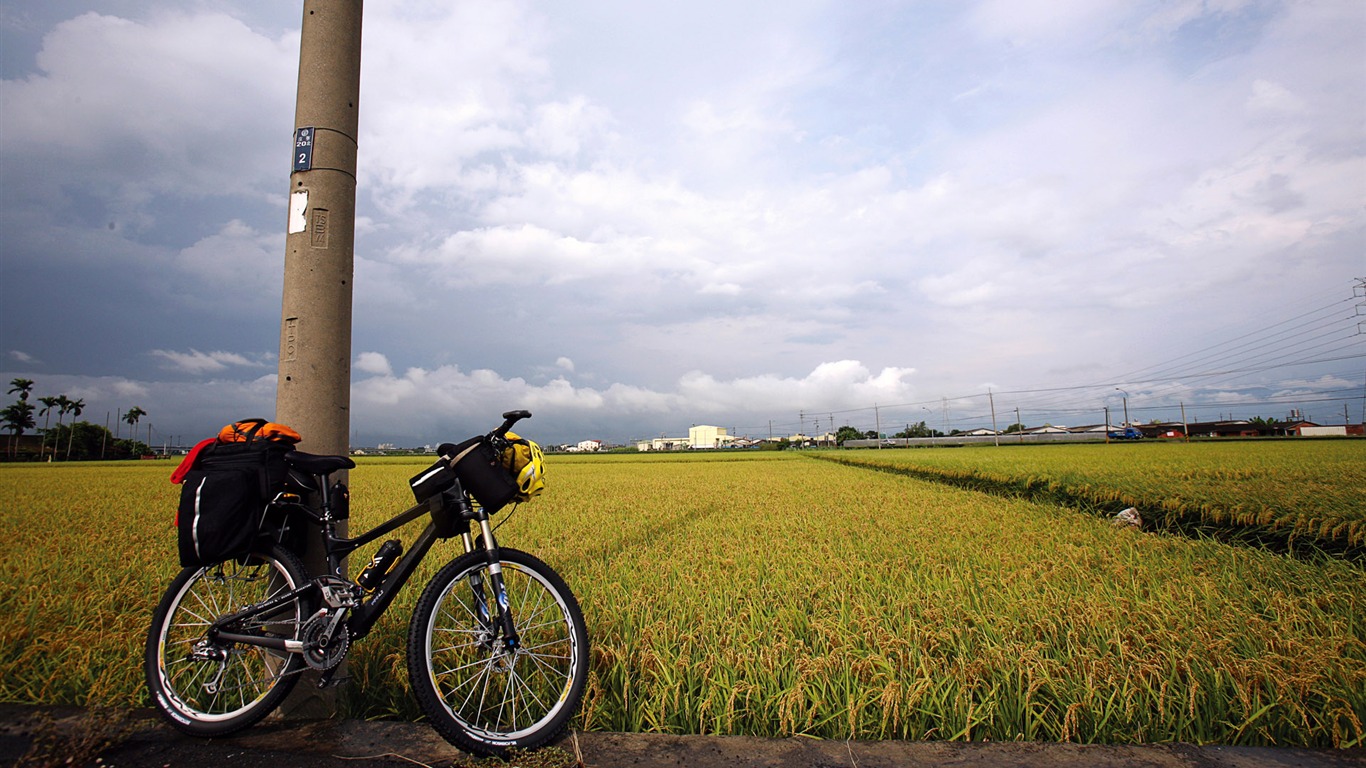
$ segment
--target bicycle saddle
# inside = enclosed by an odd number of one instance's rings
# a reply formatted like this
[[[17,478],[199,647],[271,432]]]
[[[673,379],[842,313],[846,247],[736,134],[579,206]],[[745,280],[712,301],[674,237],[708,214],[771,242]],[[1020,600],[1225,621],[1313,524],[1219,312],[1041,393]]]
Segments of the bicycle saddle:
[[[297,451],[290,451],[284,455],[285,462],[291,467],[315,475],[326,475],[338,470],[354,468],[356,463],[346,456],[313,454]]]

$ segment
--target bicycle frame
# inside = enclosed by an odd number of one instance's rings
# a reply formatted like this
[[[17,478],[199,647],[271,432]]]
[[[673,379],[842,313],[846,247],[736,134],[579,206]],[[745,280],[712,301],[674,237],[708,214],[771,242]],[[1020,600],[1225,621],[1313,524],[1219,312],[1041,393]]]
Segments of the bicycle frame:
[[[328,573],[283,595],[219,619],[208,632],[211,640],[272,648],[297,653],[305,651],[303,641],[241,634],[223,629],[244,619],[267,614],[302,594],[325,589],[322,584],[330,576],[349,584],[342,575],[342,563],[352,552],[425,515],[442,512],[454,515],[466,554],[476,549],[468,523],[478,521],[496,602],[499,606],[498,622],[503,644],[514,649],[520,642],[509,608],[501,571],[499,550],[486,511],[472,504],[457,480],[455,487],[414,506],[352,539],[336,535],[337,520],[333,515],[329,484],[330,475],[315,475],[321,497],[321,514],[298,502],[284,502],[321,526]],[[439,538],[435,520],[428,522],[407,551],[390,570],[372,593],[352,607],[345,625],[352,641],[366,637]],[[481,579],[471,579],[475,608],[483,629],[492,631],[494,621],[490,613]]]

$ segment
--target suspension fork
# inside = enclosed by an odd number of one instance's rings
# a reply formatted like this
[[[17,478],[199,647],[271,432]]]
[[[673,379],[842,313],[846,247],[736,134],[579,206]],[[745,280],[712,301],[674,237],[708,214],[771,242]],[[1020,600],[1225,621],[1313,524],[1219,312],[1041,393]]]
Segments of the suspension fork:
[[[469,584],[471,592],[472,608],[479,625],[479,629],[491,638],[493,634],[493,624],[485,590],[484,579],[480,572],[476,571],[469,575]],[[466,525],[461,535],[465,553],[469,554],[475,551],[474,540]]]
[[[498,607],[496,621],[502,635],[502,641],[506,649],[514,650],[520,647],[520,640],[511,611],[501,567],[501,555],[490,525],[487,512],[480,508],[474,515],[479,524],[486,562],[488,567],[490,587]],[[469,579],[475,605],[475,611],[482,628],[493,630],[495,618],[491,617],[484,588],[484,578],[475,572]],[[467,529],[462,538],[467,552],[475,550]]]

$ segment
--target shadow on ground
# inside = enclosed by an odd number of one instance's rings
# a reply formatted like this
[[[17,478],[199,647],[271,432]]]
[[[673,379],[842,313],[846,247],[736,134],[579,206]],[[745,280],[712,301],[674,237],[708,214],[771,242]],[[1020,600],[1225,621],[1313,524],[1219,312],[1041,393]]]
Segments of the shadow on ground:
[[[885,741],[829,741],[805,738],[768,739],[739,736],[677,736],[656,734],[572,733],[552,747],[510,761],[478,760],[450,746],[428,727],[418,723],[345,720],[266,722],[231,738],[197,739],[183,736],[163,723],[151,710],[89,710],[0,704],[0,766],[97,766],[104,768],[196,768],[229,764],[235,768],[361,768],[369,766],[423,766],[451,768],[515,765],[525,768],[644,768],[652,766],[787,768],[900,768],[904,766],[1051,768],[1347,768],[1366,767],[1366,749],[1326,750],[1206,746],[1176,744],[1117,746],[1040,743],[965,743]]]

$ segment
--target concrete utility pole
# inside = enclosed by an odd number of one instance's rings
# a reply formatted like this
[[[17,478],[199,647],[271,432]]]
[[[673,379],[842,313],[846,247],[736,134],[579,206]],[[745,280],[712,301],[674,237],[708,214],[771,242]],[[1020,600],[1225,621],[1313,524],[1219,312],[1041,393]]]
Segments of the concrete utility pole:
[[[276,408],[276,420],[295,428],[303,438],[300,448],[314,453],[345,454],[348,450],[356,176],[362,11],[362,0],[305,0],[303,10],[284,275]],[[332,715],[337,701],[332,691],[318,691],[307,679],[290,695],[281,711],[287,717],[315,717]],[[312,575],[327,572],[320,543],[311,537],[303,560]],[[337,533],[347,535],[344,521]]]
[[[296,429],[303,437],[302,449],[317,453],[345,453],[348,448],[354,230],[362,1],[358,0],[304,0],[303,14],[284,278],[276,419]]]

